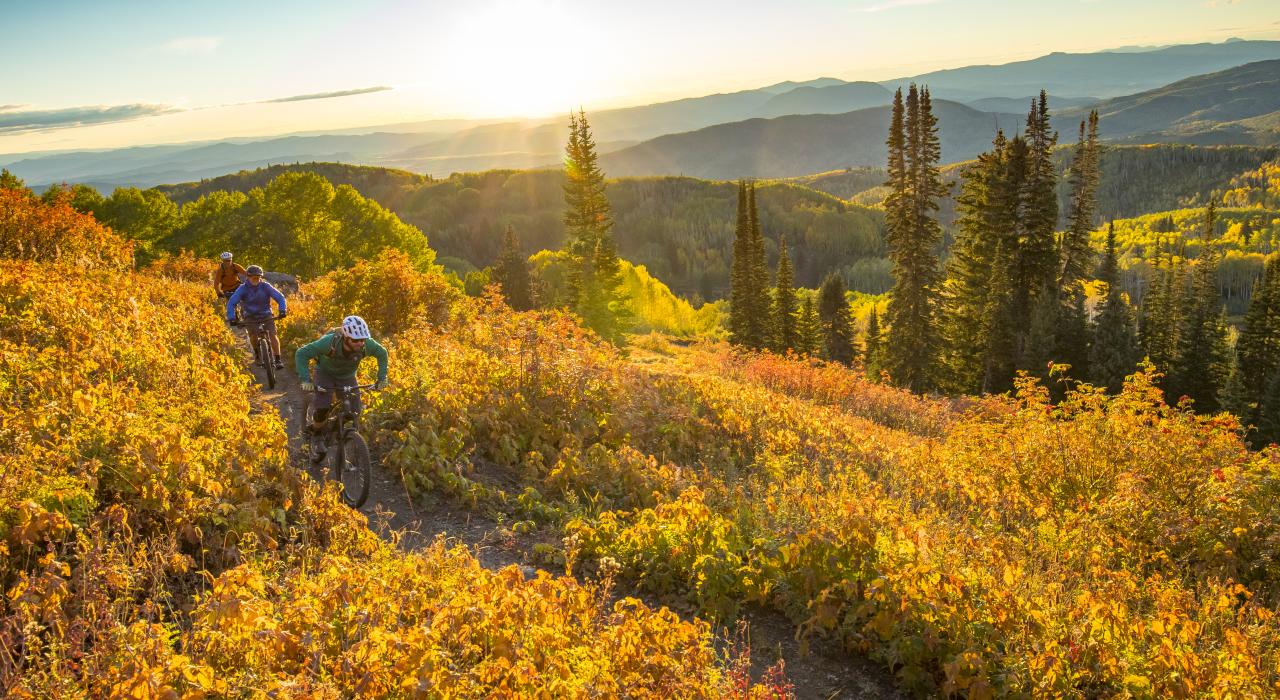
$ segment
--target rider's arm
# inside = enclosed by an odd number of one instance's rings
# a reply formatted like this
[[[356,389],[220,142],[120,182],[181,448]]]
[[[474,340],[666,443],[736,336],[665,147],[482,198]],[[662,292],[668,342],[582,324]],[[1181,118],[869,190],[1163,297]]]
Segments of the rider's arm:
[[[311,361],[323,355],[328,350],[332,343],[331,333],[326,335],[298,349],[295,354],[295,368],[300,382],[307,382],[311,381],[310,365]]]
[[[372,338],[368,338],[366,342],[365,350],[366,354],[376,358],[379,366],[378,377],[378,382],[386,382],[388,374],[388,355],[385,347]]]
[[[267,284],[267,290],[270,296],[276,301],[278,309],[278,315],[285,315],[287,308],[286,298],[279,290],[264,281],[263,284]]]
[[[242,294],[246,288],[244,284],[236,289],[234,293],[228,298],[226,306],[226,317],[228,322],[235,320],[235,307],[240,301]]]

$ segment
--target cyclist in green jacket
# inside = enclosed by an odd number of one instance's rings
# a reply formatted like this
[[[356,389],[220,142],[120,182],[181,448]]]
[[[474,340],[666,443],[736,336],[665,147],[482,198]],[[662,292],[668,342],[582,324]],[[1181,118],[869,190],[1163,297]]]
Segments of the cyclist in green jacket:
[[[300,348],[295,354],[295,364],[303,392],[314,392],[313,422],[304,426],[304,435],[309,437],[323,425],[331,407],[334,388],[339,385],[354,390],[355,399],[359,409],[359,393],[356,375],[359,364],[368,354],[377,359],[379,370],[374,390],[386,387],[388,370],[388,356],[384,347],[372,338],[366,322],[358,316],[345,317],[340,328]],[[316,361],[314,382],[310,366],[312,360]]]

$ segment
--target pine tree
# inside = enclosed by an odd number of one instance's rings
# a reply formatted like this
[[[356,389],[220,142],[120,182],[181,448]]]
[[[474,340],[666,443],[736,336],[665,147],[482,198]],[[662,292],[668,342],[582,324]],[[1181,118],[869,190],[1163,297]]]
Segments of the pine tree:
[[[905,119],[900,120],[901,106],[896,98],[889,139],[889,196],[886,200],[886,239],[895,279],[886,313],[888,326],[883,353],[884,364],[897,385],[918,391],[930,390],[936,385],[939,342],[936,320],[939,279],[937,248],[941,240],[941,229],[934,215],[938,198],[946,193],[937,166],[940,155],[936,118],[932,114],[931,99],[927,89],[919,91],[913,83],[909,88],[905,106]],[[900,154],[892,152],[904,142],[905,147]]]
[[[813,295],[807,295],[803,304],[797,323],[797,338],[796,349],[798,353],[815,356],[820,354],[823,345],[822,326],[821,321],[818,315]]]
[[[570,118],[570,134],[566,149],[564,190],[566,206],[564,221],[569,238],[568,249],[571,263],[568,279],[572,309],[582,318],[585,325],[607,339],[618,342],[631,321],[630,310],[621,291],[621,267],[611,230],[612,222],[603,173],[599,167],[595,144],[585,113],[581,111]]]
[[[1098,279],[1104,284],[1104,297],[1100,304],[1100,309],[1094,328],[1094,335],[1090,352],[1089,373],[1090,383],[1114,393],[1120,390],[1126,377],[1134,371],[1137,360],[1137,341],[1133,326],[1132,315],[1118,287],[1118,264],[1113,223],[1108,228],[1106,249]]]
[[[1196,409],[1207,414],[1219,410],[1218,397],[1230,371],[1226,321],[1223,313],[1217,275],[1219,256],[1213,237],[1216,221],[1216,208],[1212,200],[1205,212],[1205,240],[1201,255],[1194,269],[1181,331],[1178,340],[1178,357],[1171,370],[1170,385],[1173,395],[1185,395],[1194,400]]]
[[[513,227],[509,225],[504,235],[503,245],[499,258],[492,271],[492,279],[500,284],[504,298],[513,309],[520,311],[531,310],[535,305],[532,277],[528,261],[520,249],[519,241]]]
[[[1090,242],[1096,209],[1097,189],[1100,181],[1098,135],[1098,115],[1096,109],[1090,113],[1088,120],[1080,123],[1079,140],[1075,148],[1071,169],[1071,210],[1067,230],[1063,235],[1060,247],[1060,288],[1074,293],[1079,282],[1088,278],[1091,271],[1093,254]]]
[[[848,365],[852,363],[854,356],[854,335],[851,310],[845,292],[843,280],[838,274],[832,273],[824,281],[819,292],[819,306],[818,310],[823,329],[823,349],[825,358]]]
[[[1002,132],[997,132],[991,151],[979,155],[975,163],[961,171],[961,190],[956,199],[957,210],[956,235],[947,268],[948,281],[944,288],[942,327],[946,388],[957,393],[975,393],[981,391],[990,327],[991,280],[996,264],[996,251],[1007,232],[1007,210],[1001,208],[995,197],[1003,172],[1006,141]]]
[[[1272,255],[1267,262],[1262,279],[1256,284],[1237,343],[1238,369],[1243,387],[1247,412],[1239,414],[1247,422],[1257,424],[1261,396],[1274,375],[1280,374],[1280,255]]]
[[[863,364],[866,375],[873,380],[879,380],[882,364],[882,341],[877,310],[873,303],[869,317],[863,351]]]
[[[748,188],[747,209],[750,232],[749,304],[750,314],[747,320],[748,336],[748,346],[754,349],[763,349],[769,345],[770,327],[770,286],[764,239],[757,208],[755,183],[750,183]]]
[[[751,229],[747,205],[747,185],[745,181],[739,181],[737,220],[735,230],[731,279],[729,330],[731,343],[738,345],[749,345],[750,336],[748,320],[753,314],[751,307],[751,264],[752,259],[751,236]]]
[[[1263,445],[1280,443],[1280,372],[1273,372],[1262,393],[1259,404],[1256,435],[1253,442],[1258,445]]]
[[[24,181],[6,169],[0,169],[0,189],[6,189],[25,190],[26,188]]]
[[[1054,235],[1058,218],[1058,209],[1056,191],[1056,169],[1052,159],[1052,150],[1056,142],[1056,133],[1051,133],[1046,92],[1041,91],[1038,101],[1033,101],[1026,123],[1026,141],[1027,149],[1026,176],[1020,198],[1022,210],[1023,227],[1019,250],[1020,283],[1033,295],[1046,288],[1046,283],[1057,285],[1058,258]]]
[[[780,354],[797,349],[797,300],[794,285],[794,278],[785,241],[783,237],[779,242],[779,257],[773,303],[773,349]]]

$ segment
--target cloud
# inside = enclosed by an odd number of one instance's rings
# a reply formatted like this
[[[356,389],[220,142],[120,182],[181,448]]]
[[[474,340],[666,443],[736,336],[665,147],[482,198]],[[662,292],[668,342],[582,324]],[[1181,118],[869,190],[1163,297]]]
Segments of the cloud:
[[[155,48],[159,52],[186,55],[190,55],[210,53],[217,49],[222,42],[222,37],[206,36],[195,36],[191,37],[178,37],[170,40]]]
[[[858,12],[871,13],[903,7],[910,6],[934,4],[942,0],[883,0],[882,2],[862,7],[854,8]]]
[[[364,88],[297,95],[260,101],[263,103],[280,103],[324,99],[343,97],[392,90],[393,88],[389,86],[376,86]]]
[[[21,104],[0,104],[0,112],[10,111],[19,109],[25,106]]]
[[[86,106],[47,110],[13,110],[11,105],[0,111],[0,134],[49,130],[125,121],[181,111],[169,105],[139,104],[108,106]]]

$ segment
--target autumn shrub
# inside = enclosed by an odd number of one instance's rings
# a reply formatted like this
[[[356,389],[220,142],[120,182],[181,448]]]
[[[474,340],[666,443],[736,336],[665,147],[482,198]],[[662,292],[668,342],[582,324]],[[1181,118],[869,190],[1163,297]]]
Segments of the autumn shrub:
[[[411,327],[439,325],[447,321],[454,305],[461,295],[439,274],[418,271],[406,254],[393,249],[385,249],[375,259],[358,261],[353,267],[337,269],[303,286],[301,290],[304,302],[291,304],[291,313],[284,327],[282,341],[294,345],[309,342],[320,334],[339,326],[346,315],[358,315],[365,319],[376,338],[387,338]]]
[[[163,252],[154,257],[142,270],[144,274],[163,278],[167,280],[209,284],[217,263],[197,257],[189,251],[183,250],[174,254]]]
[[[57,198],[51,202],[45,202],[33,196],[28,190],[0,188],[0,258],[40,261],[58,261],[83,268],[127,269],[133,266],[133,245],[99,223],[90,215],[80,213],[72,207],[68,197]]]

